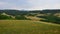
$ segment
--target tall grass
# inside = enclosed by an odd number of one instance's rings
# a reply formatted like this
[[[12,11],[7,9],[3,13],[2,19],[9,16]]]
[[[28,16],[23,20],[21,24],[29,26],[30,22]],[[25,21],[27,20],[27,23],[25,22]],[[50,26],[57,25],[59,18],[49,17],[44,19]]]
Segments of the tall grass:
[[[39,22],[26,20],[0,20],[0,34],[60,34],[60,26],[51,25],[45,24]]]

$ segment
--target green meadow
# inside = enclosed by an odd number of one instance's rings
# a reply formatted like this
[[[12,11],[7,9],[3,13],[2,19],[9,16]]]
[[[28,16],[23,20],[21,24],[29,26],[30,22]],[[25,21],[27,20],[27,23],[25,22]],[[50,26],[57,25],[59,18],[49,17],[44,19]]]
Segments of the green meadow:
[[[46,24],[39,21],[26,20],[0,20],[0,34],[60,34],[60,25],[56,24],[52,25],[54,24]]]

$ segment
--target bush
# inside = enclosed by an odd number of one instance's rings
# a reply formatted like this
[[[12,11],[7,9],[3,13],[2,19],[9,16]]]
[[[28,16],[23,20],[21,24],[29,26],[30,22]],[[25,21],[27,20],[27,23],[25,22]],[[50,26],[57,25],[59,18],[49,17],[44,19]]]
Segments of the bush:
[[[55,23],[60,24],[60,18],[56,16],[48,15],[50,16],[45,16],[44,19],[46,20],[40,20],[46,22],[51,22]]]
[[[24,16],[22,16],[18,15],[20,16],[15,16],[15,19],[21,20],[25,20],[28,19]]]
[[[38,14],[29,14],[26,16],[36,16]]]
[[[12,17],[11,16],[1,15],[0,16],[0,20],[7,19],[12,19]]]

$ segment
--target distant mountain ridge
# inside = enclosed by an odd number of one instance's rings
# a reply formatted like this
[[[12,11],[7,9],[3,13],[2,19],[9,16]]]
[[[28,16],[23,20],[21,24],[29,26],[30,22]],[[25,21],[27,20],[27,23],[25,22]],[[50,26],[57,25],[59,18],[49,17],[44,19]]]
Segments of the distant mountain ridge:
[[[45,10],[35,10],[31,11],[23,10],[0,10],[0,13],[5,13],[11,15],[17,15],[24,14],[35,13],[43,14],[50,13],[60,13],[60,9],[55,9],[53,10],[47,9]]]
[[[47,9],[49,10],[42,10],[43,12],[48,13],[60,13],[60,9],[53,9],[55,10],[51,9],[52,10]]]

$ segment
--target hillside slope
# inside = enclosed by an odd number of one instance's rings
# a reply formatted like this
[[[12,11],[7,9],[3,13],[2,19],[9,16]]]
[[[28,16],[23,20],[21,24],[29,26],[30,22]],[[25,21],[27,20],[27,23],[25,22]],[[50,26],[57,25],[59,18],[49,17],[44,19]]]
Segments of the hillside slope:
[[[52,25],[50,24],[51,25],[43,23],[36,21],[23,20],[0,20],[0,34],[60,34],[60,26],[54,25]]]

